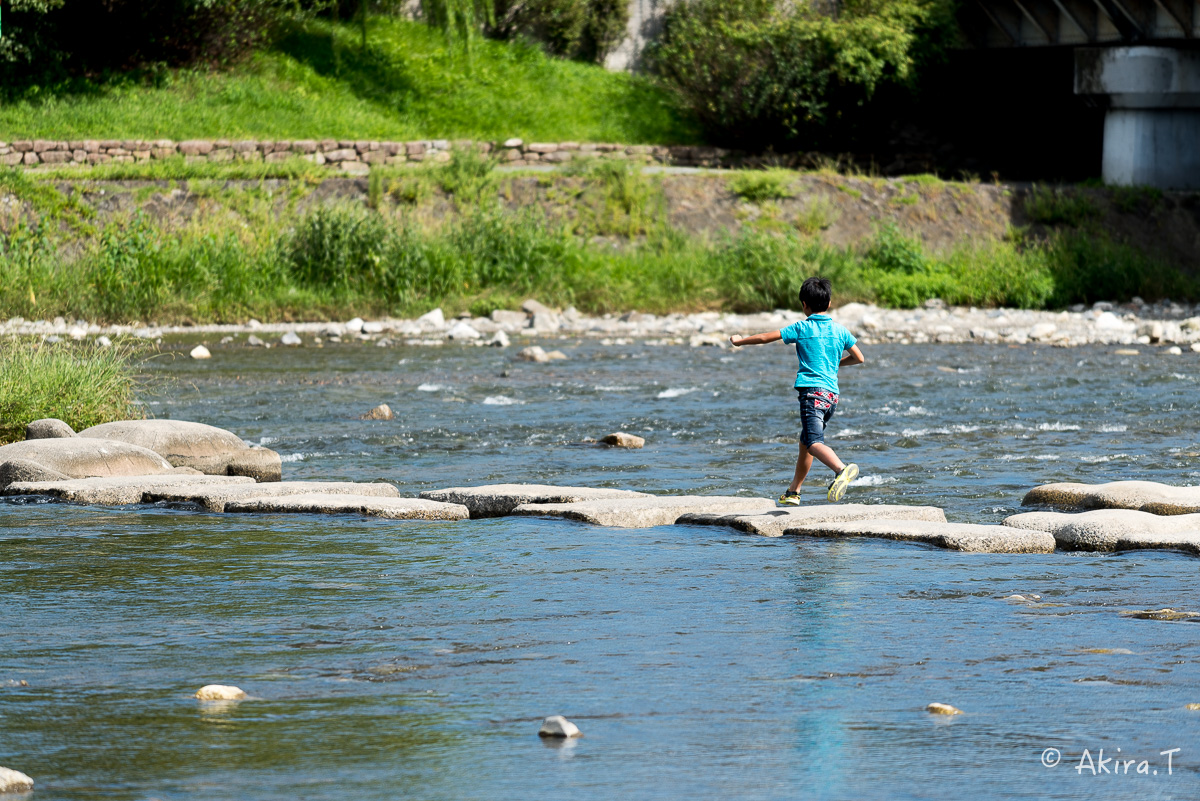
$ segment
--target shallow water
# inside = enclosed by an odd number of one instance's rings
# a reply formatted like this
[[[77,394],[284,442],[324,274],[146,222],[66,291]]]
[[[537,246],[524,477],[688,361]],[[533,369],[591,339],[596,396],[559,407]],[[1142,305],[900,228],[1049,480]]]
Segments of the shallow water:
[[[446,524],[296,516],[217,516],[182,507],[123,510],[10,502],[1,505],[0,763],[35,776],[38,799],[528,798],[961,798],[965,787],[977,798],[1195,798],[1200,790],[1200,714],[1183,708],[1200,700],[1200,626],[1121,617],[1122,609],[1197,608],[1196,559],[1175,553],[967,555],[896,543],[766,540],[715,528],[678,526],[628,532],[522,518]],[[211,363],[160,359],[157,371],[172,378],[151,401],[154,415],[212,422],[285,453],[285,477],[395,481],[406,494],[433,487],[508,481],[613,486],[663,492],[778,494],[789,476],[797,421],[784,346],[737,352],[565,342],[571,361],[526,366],[495,350],[350,347],[277,351],[215,349]],[[942,504],[952,519],[991,522],[1013,512],[1026,488],[1045,481],[1132,478],[1198,483],[1197,377],[1200,356],[1113,356],[1109,349],[878,346],[867,349],[868,366],[847,371],[830,443],[864,468],[853,501]],[[1143,761],[1159,775],[1077,773],[1084,749]],[[541,716],[562,713],[581,725],[585,738],[556,748],[534,736]],[[205,683],[236,683],[258,699],[233,705],[199,704],[188,695]],[[647,437],[642,451],[607,450],[575,444],[617,429]],[[383,401],[398,412],[392,422],[362,422],[354,416]],[[944,719],[921,711],[931,700],[953,703],[968,714]],[[1060,748],[1062,764],[1042,767],[1043,749]],[[1038,604],[1004,600],[1013,593],[1041,595]]]

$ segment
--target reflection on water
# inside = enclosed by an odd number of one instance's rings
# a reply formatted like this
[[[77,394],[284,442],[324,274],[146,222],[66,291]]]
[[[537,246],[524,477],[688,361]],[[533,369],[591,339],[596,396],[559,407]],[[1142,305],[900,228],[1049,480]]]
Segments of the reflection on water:
[[[1172,553],[966,555],[895,543],[765,540],[705,526],[616,531],[555,521],[505,519],[448,524],[309,517],[226,517],[185,509],[112,510],[49,504],[1,503],[3,651],[0,657],[0,763],[35,776],[38,799],[524,798],[533,794],[601,798],[960,798],[965,785],[982,798],[1194,798],[1200,788],[1197,732],[1198,639],[1196,624],[1120,617],[1128,609],[1197,609],[1195,559]],[[667,491],[771,493],[784,486],[795,446],[788,352],[781,348],[745,352],[584,344],[551,365],[517,365],[489,349],[387,350],[370,347],[278,352],[216,350],[211,363],[170,362],[165,369],[179,378],[151,407],[157,415],[209,421],[298,458],[284,465],[288,477],[394,480],[406,491],[493,481],[562,482]],[[992,522],[1013,511],[1026,487],[1046,480],[1140,478],[1197,483],[1196,365],[1185,357],[1113,358],[1105,350],[875,347],[865,368],[849,372],[831,443],[865,468],[858,501],[944,504],[952,518]],[[1084,747],[1151,761],[1161,775],[1096,778],[1073,770]],[[562,713],[581,725],[585,738],[559,747],[535,736],[541,717]],[[237,683],[254,698],[218,709],[189,697],[204,683]],[[643,451],[604,450],[573,444],[617,429],[647,437]],[[398,412],[395,422],[362,422],[353,418],[382,401]],[[944,719],[921,711],[931,700],[953,703],[968,714]],[[1051,746],[1064,751],[1063,765],[1045,769],[1039,758]],[[1178,747],[1170,777],[1159,752]]]

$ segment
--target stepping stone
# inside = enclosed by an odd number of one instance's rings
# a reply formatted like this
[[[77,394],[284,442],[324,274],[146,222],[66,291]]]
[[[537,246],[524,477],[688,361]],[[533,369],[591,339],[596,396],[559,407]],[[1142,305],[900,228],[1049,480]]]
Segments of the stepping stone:
[[[224,512],[229,501],[311,494],[332,495],[356,495],[373,497],[400,498],[399,490],[393,485],[384,483],[323,482],[307,481],[287,481],[289,482],[240,484],[231,486],[221,485],[187,484],[177,487],[156,488],[146,493],[145,502],[189,502],[198,504],[213,512]]]
[[[1118,551],[1140,549],[1162,549],[1177,550],[1200,555],[1200,514],[1161,516],[1140,511],[1123,509],[1106,509],[1074,514],[1051,512],[1035,512],[1012,515],[1004,521],[1003,525],[1048,532],[1053,536],[1060,547],[1070,550],[1097,551]]]
[[[474,487],[462,487],[420,492],[421,499],[466,505],[470,511],[472,519],[504,516],[510,514],[517,507],[524,504],[558,504],[607,499],[651,497],[645,493],[625,490],[528,484],[497,484]]]
[[[1057,483],[1040,486],[1027,493],[1022,502],[1026,506],[1041,505],[1075,509],[1132,509],[1159,515],[1180,515],[1200,513],[1200,487],[1177,487],[1149,481],[1121,481],[1094,485],[1075,483]]]
[[[848,537],[869,537],[921,543],[958,551],[981,553],[1049,553],[1055,550],[1055,539],[1049,533],[999,525],[985,525],[903,520],[870,520],[857,522],[818,523],[790,526],[785,533],[791,535],[841,538]]]
[[[231,500],[225,503],[225,512],[340,514],[357,514],[392,519],[449,520],[461,520],[469,518],[469,511],[466,506],[420,499],[377,497],[361,495],[334,495],[315,493],[268,498],[259,497]]]
[[[127,505],[147,502],[147,494],[187,491],[192,492],[209,492],[241,486],[253,489],[256,485],[252,478],[236,476],[211,476],[177,474],[169,475],[104,477],[38,482],[15,482],[2,491],[4,495],[43,495],[57,498],[64,501],[96,505]]]
[[[751,514],[713,514],[691,513],[681,516],[676,522],[680,524],[727,526],[744,532],[769,537],[779,537],[790,532],[790,527],[825,523],[883,519],[894,520],[919,520],[946,523],[944,511],[936,507],[892,505],[839,504],[823,506],[784,507]]]
[[[691,513],[722,515],[744,515],[775,508],[773,499],[723,496],[643,496],[643,497],[591,500],[572,503],[530,503],[517,506],[511,513],[515,515],[557,517],[605,526],[627,528],[643,528],[673,524],[683,515]]]

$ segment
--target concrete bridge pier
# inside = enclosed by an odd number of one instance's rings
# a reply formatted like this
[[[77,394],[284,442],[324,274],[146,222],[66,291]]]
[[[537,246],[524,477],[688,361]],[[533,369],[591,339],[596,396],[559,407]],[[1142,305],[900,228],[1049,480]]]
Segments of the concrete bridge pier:
[[[1107,96],[1108,102],[1104,131],[1102,176],[1107,185],[1143,185],[1166,189],[1200,190],[1200,52],[1166,47],[1136,46],[1130,47],[1082,48],[1076,49],[1075,94]]]

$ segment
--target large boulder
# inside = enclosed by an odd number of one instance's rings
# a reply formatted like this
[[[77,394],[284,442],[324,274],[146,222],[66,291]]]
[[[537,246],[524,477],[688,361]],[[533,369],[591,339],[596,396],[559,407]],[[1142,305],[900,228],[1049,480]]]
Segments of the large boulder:
[[[46,418],[33,421],[27,425],[25,440],[60,438],[67,438],[76,436],[74,430],[64,421],[54,418]]]
[[[108,423],[94,426],[78,433],[79,438],[98,438],[131,443],[158,453],[176,467],[189,467],[209,475],[227,475],[251,477],[260,482],[281,480],[282,472],[280,457],[273,451],[248,445],[232,432],[200,423],[174,420],[133,420]]]
[[[0,489],[16,480],[37,481],[116,476],[160,475],[174,472],[172,464],[152,450],[125,442],[83,437],[26,440],[0,447]]]

